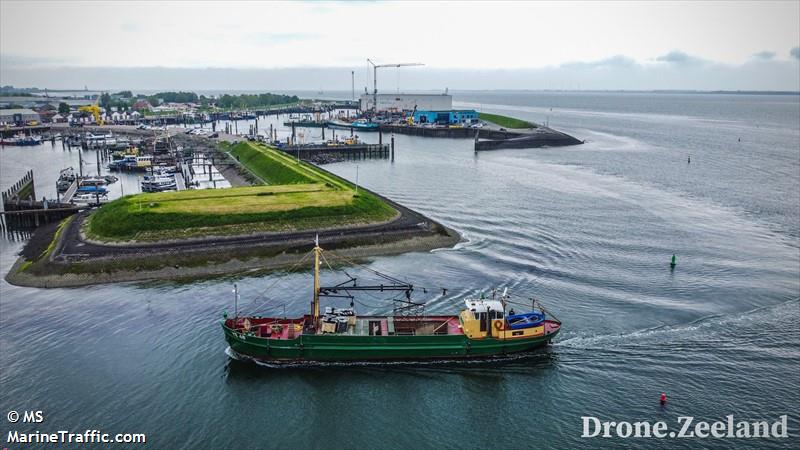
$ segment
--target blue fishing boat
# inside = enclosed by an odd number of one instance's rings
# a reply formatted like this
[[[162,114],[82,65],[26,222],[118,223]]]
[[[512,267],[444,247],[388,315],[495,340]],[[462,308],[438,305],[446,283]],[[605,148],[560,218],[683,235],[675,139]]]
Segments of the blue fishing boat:
[[[378,131],[379,124],[374,122],[368,121],[365,119],[360,119],[353,122],[331,121],[328,122],[328,127],[335,129],[359,129],[367,131]]]
[[[78,193],[89,194],[103,194],[103,195],[107,193],[107,189],[103,187],[99,186],[86,185],[78,187]]]
[[[374,122],[368,121],[364,119],[360,119],[350,123],[351,127],[358,129],[373,129],[377,130],[379,126],[379,124]]]

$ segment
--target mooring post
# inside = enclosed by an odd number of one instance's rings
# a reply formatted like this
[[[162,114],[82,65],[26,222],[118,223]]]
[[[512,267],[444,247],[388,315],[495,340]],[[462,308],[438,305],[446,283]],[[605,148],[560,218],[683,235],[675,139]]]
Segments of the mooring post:
[[[391,162],[394,162],[395,148],[395,142],[394,133],[392,133],[391,138]]]
[[[322,130],[322,139],[324,142],[325,138],[325,129],[326,127],[324,123],[321,128]]]
[[[382,145],[382,131],[379,130],[379,145]]]

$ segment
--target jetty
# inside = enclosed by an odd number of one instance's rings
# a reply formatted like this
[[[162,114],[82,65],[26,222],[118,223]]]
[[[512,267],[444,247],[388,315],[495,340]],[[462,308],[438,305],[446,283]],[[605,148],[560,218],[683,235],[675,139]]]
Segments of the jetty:
[[[387,132],[417,136],[443,138],[472,138],[475,143],[474,147],[475,151],[493,150],[498,149],[554,147],[577,145],[582,144],[581,140],[569,135],[544,126],[531,129],[509,131],[504,129],[457,127],[428,127],[391,124],[384,124],[379,127],[380,132]]]
[[[27,229],[32,229],[44,224],[61,220],[78,212],[80,208],[72,204],[63,202],[43,200],[37,202],[35,192],[33,171],[31,169],[9,189],[1,193],[2,203],[0,214],[0,229],[4,230]]]

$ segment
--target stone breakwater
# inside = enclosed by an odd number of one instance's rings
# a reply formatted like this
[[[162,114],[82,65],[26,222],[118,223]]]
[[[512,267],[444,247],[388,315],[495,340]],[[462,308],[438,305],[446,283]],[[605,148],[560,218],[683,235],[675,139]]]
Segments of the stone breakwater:
[[[546,127],[512,131],[486,128],[482,129],[466,128],[425,127],[397,125],[381,125],[379,129],[382,132],[413,135],[426,137],[449,138],[470,138],[475,140],[475,151],[511,148],[529,148],[569,146],[582,144],[583,141],[565,133]]]

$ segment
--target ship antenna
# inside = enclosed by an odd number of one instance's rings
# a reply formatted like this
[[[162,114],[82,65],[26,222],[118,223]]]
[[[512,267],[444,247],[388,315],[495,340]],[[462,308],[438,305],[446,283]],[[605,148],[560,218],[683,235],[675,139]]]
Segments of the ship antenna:
[[[319,299],[320,286],[319,279],[320,257],[323,250],[319,246],[319,237],[317,233],[315,240],[314,254],[315,256],[314,269],[314,280],[313,303],[312,313],[315,330],[319,319],[320,308]]]
[[[233,291],[234,295],[234,323],[235,325],[237,318],[238,320],[238,297],[239,297],[237,284],[235,282]]]

